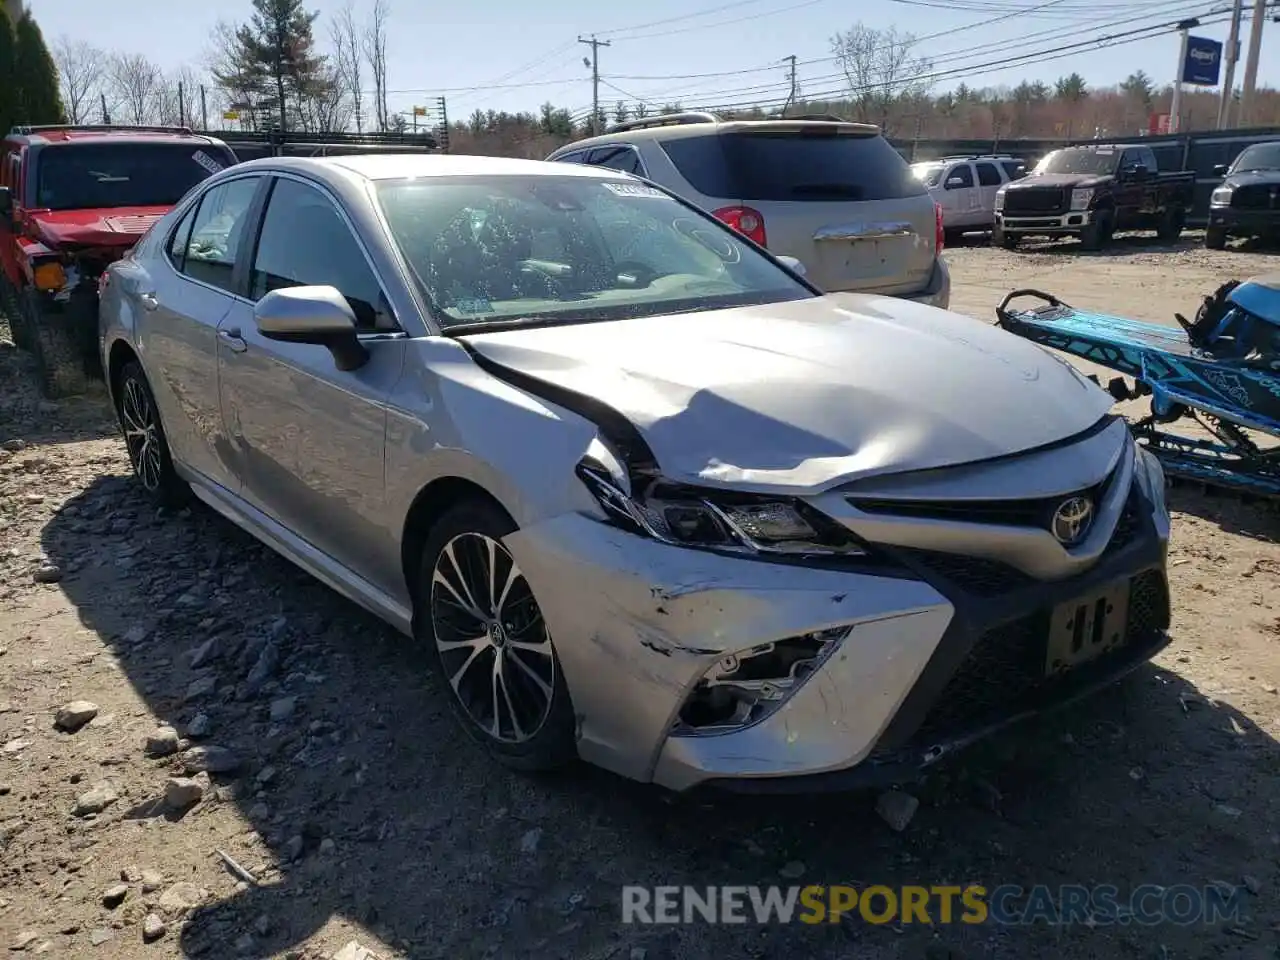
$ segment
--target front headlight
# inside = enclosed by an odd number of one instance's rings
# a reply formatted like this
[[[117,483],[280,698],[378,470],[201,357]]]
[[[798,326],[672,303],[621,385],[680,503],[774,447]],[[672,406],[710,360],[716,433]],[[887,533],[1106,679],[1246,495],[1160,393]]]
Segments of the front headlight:
[[[1229,187],[1218,187],[1211,193],[1211,206],[1228,206],[1231,201],[1233,193],[1233,188]]]
[[[1072,189],[1070,210],[1075,211],[1082,211],[1088,209],[1089,205],[1093,198],[1095,191],[1091,188]]]
[[[996,193],[994,201],[994,210],[999,211],[1003,210],[1005,203],[1005,197],[1006,189],[1002,186]]]
[[[867,556],[867,552],[850,533],[800,501],[789,498],[734,494],[697,488],[656,479],[649,482],[643,490],[628,495],[611,477],[608,470],[589,459],[578,465],[577,474],[613,523],[627,530],[671,545],[747,554]]]

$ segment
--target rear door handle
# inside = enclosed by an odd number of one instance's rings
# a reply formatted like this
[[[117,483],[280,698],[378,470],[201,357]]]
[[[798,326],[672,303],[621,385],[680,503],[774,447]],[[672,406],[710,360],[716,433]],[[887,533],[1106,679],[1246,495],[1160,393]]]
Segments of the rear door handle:
[[[159,303],[155,295],[151,293],[144,293],[139,296],[140,302],[146,310],[151,311],[158,309]]]
[[[244,353],[247,349],[247,342],[241,337],[239,328],[218,331],[218,335],[221,341],[233,352],[238,353]]]

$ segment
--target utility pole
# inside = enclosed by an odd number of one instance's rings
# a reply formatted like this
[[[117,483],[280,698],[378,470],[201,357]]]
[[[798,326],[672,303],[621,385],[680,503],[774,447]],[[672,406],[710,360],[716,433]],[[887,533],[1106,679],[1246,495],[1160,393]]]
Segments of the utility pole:
[[[1252,115],[1256,90],[1256,85],[1261,46],[1263,24],[1266,18],[1266,0],[1255,0],[1252,15],[1250,38],[1240,101],[1238,125],[1242,127],[1252,124],[1254,119]]]
[[[105,97],[105,93],[100,93],[100,101],[102,117],[102,125],[110,125],[110,118]]]
[[[1187,58],[1189,43],[1189,30],[1200,26],[1200,21],[1195,18],[1189,18],[1177,23],[1177,29],[1180,35],[1179,55],[1174,79],[1169,128],[1169,133],[1178,133],[1181,123],[1181,104],[1184,81],[1184,71]]]
[[[182,81],[179,81],[177,90],[178,96],[179,118],[179,126],[186,126],[186,118],[184,92],[184,86]]]
[[[438,98],[441,123],[441,129],[440,146],[443,153],[449,153],[449,133],[450,133],[446,98],[442,96]]]
[[[796,69],[797,59],[796,55],[792,54],[782,58],[789,63],[789,80],[790,86],[788,98],[782,109],[781,115],[785,117],[787,109],[795,104],[797,96],[797,78]]]
[[[598,49],[602,46],[607,47],[612,45],[609,41],[600,41],[593,36],[589,40],[579,37],[578,42],[591,46],[592,52],[590,64],[592,71],[593,93],[593,109],[591,129],[593,135],[597,135],[601,132],[599,128],[599,86]]]
[[[1222,89],[1217,120],[1217,129],[1224,129],[1228,124],[1229,110],[1234,88],[1235,67],[1238,59],[1240,45],[1239,36],[1244,0],[1234,0],[1229,32],[1225,53],[1225,70],[1222,82]]]
[[[200,99],[202,123],[202,130],[209,131],[207,107],[206,88],[204,84],[200,84]]]

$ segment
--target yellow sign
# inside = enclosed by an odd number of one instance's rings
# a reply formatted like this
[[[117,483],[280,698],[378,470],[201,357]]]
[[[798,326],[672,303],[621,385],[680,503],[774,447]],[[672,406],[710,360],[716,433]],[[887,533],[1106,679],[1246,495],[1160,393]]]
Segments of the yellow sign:
[[[227,110],[223,112],[223,120],[238,120],[240,117],[240,112],[233,110]]]
[[[425,116],[427,112],[425,107],[415,106],[413,109],[413,116]]]

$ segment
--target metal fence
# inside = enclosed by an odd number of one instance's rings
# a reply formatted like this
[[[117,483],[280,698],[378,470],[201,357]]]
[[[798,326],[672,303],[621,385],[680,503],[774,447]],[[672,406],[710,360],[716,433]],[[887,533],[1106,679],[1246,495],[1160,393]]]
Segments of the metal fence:
[[[1207,221],[1210,194],[1223,179],[1213,174],[1214,165],[1231,163],[1244,148],[1255,143],[1280,140],[1280,128],[1253,128],[1227,131],[1193,131],[1177,135],[1110,137],[1104,141],[1048,139],[982,140],[915,140],[893,139],[892,143],[909,161],[926,160],[945,156],[978,155],[994,153],[1013,156],[1033,162],[1049,151],[1067,146],[1101,142],[1121,144],[1141,144],[1152,147],[1161,171],[1193,170],[1196,177],[1193,207],[1188,220],[1189,225],[1201,225]]]
[[[433,153],[442,150],[440,138],[430,133],[375,133],[363,134],[337,133],[292,133],[225,131],[200,131],[226,143],[241,161],[282,156],[305,157],[330,156],[377,153]]]

